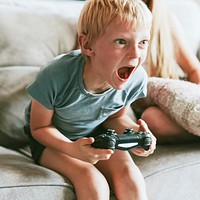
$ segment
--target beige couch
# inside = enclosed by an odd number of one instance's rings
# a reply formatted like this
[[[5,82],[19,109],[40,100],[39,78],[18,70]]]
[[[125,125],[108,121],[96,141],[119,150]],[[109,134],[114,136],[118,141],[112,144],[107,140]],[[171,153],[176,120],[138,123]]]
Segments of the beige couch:
[[[30,156],[29,150],[26,146],[28,142],[22,131],[24,123],[24,109],[30,100],[26,93],[25,88],[34,77],[40,68],[58,54],[67,52],[75,48],[76,44],[76,25],[80,10],[84,2],[57,1],[7,0],[0,0],[0,200],[72,200],[76,199],[73,187],[67,179],[57,173],[40,166],[35,165]],[[149,200],[200,200],[200,147],[199,143],[191,144],[158,146],[154,154],[147,158],[132,156],[143,173],[146,182]],[[200,31],[198,26],[200,17],[199,8],[192,0],[168,0],[168,5],[182,20],[181,22],[191,45],[194,51],[197,52],[200,42]],[[112,192],[111,199],[115,199]]]

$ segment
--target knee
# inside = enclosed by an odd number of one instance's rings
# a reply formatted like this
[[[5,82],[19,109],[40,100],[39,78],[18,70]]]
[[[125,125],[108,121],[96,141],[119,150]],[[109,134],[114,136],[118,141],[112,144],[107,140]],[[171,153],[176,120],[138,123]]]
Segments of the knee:
[[[129,165],[125,166],[121,172],[115,177],[115,180],[113,180],[113,188],[119,200],[120,199],[133,199],[134,196],[134,199],[147,199],[146,196],[146,191],[144,179],[138,167],[135,164],[130,166]],[[126,196],[123,195],[126,194]]]
[[[157,142],[160,144],[165,143],[173,143],[181,140],[181,141],[187,140],[190,138],[186,137],[186,140],[183,137],[189,135],[187,131],[183,129],[180,125],[177,124],[175,120],[172,119],[169,115],[165,114],[162,110],[155,106],[153,106],[148,108],[143,112],[143,113],[141,117],[148,125],[148,126],[151,131],[155,136],[157,138]]]
[[[117,184],[122,185],[120,184],[126,185],[130,184],[131,185],[135,178],[132,176],[134,176],[141,173],[140,172],[140,171],[138,167],[134,164],[135,165],[127,165],[123,166],[123,168],[120,172],[119,174],[116,174],[115,181],[114,180],[115,184]]]
[[[92,167],[85,167],[81,168],[81,169],[79,173],[83,175],[84,179],[88,181],[89,183],[93,183],[94,182],[95,184],[98,183],[100,184],[101,183],[104,185],[108,185],[107,182],[107,181],[103,175],[97,168],[92,165],[90,166]]]
[[[80,187],[82,188],[86,188],[83,190],[88,191],[88,192],[91,198],[96,199],[109,199],[110,194],[110,190],[109,185],[106,179],[101,172],[92,165],[90,166],[92,167],[83,167],[78,173],[82,174],[81,175],[76,182],[78,182],[78,185],[84,184],[84,187]],[[87,184],[84,183],[88,182],[87,183]]]
[[[160,115],[160,109],[158,107],[154,106],[151,106],[146,109],[144,111],[141,116],[141,118],[147,122],[154,120],[158,116]]]
[[[168,118],[163,112],[162,110],[161,112],[161,109],[155,106],[150,106],[152,107],[149,107],[145,110],[144,111],[142,114],[141,118],[147,123],[149,128],[152,132],[156,131],[157,132],[161,129],[159,128],[163,128],[163,124],[165,127],[166,118]]]

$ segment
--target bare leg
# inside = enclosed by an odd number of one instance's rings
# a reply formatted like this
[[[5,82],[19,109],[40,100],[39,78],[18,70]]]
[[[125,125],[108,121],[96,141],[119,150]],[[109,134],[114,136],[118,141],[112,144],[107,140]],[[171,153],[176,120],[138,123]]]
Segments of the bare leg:
[[[157,142],[160,143],[179,143],[196,141],[200,140],[200,137],[194,135],[188,132],[177,124],[177,123],[168,116],[161,110],[157,107],[155,106],[151,106],[144,111],[141,117],[148,125],[149,129],[150,129],[157,139]]]
[[[95,166],[89,163],[78,160],[48,148],[46,148],[43,153],[40,160],[40,164],[43,166],[53,170],[57,172],[70,179],[75,188],[77,200],[109,200],[110,193],[109,186],[106,179],[104,177]]]
[[[127,151],[123,151],[115,150],[115,152],[111,157],[109,160],[103,161],[99,161],[96,165],[97,168],[104,174],[114,191],[118,200],[147,200],[147,196],[146,191],[144,179],[140,171],[136,165],[135,164],[130,155]]]

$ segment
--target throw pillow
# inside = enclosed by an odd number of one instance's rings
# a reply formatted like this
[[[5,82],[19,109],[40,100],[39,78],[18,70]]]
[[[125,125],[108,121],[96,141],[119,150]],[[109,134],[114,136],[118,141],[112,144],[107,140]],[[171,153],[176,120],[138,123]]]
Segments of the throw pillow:
[[[195,135],[200,136],[200,85],[192,83],[187,81],[167,79],[154,77],[150,77],[148,83],[148,95],[146,101],[149,105],[154,105],[154,104],[158,106],[173,119],[180,125],[189,132]]]

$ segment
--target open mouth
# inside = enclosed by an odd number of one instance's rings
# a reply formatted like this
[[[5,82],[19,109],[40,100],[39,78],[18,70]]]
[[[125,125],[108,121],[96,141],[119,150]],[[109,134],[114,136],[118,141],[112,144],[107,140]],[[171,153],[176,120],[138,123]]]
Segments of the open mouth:
[[[120,78],[125,80],[129,78],[132,72],[135,68],[133,67],[123,67],[118,70],[118,75]]]

